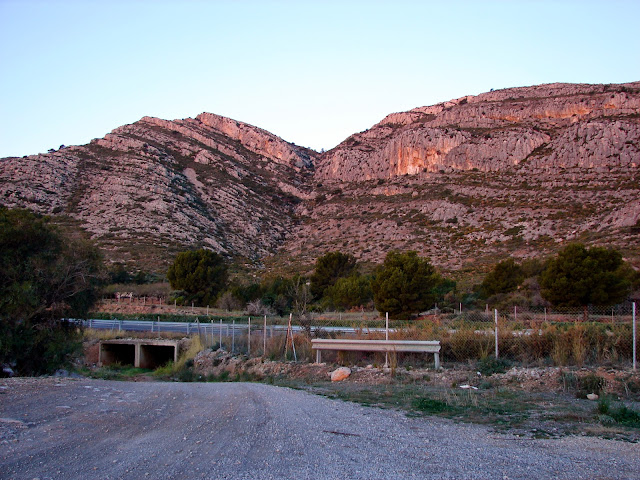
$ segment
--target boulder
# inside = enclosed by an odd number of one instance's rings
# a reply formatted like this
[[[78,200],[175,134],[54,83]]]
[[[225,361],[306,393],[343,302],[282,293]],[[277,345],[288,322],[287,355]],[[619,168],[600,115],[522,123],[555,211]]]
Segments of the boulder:
[[[331,381],[334,382],[341,381],[349,377],[351,373],[351,369],[347,367],[340,367],[332,372],[331,373]]]

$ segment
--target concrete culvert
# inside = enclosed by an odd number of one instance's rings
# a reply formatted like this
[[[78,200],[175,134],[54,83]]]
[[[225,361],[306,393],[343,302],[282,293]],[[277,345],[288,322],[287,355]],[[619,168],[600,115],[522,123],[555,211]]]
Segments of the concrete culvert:
[[[176,362],[178,354],[178,341],[168,340],[154,340],[133,339],[129,340],[108,340],[100,342],[99,363],[101,366],[105,366],[117,363],[124,365],[132,365],[138,368],[154,369],[164,365],[170,361]]]

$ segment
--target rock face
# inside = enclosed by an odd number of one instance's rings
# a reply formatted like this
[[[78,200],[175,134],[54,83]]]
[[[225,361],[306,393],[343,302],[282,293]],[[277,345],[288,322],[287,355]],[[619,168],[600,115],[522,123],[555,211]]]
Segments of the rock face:
[[[324,155],[294,145],[251,125],[208,113],[193,118],[169,121],[148,117],[118,128],[87,145],[63,148],[49,154],[0,159],[0,205],[27,208],[82,226],[104,249],[108,258],[163,272],[177,251],[201,245],[253,265],[265,261],[290,272],[304,273],[319,255],[335,249],[353,254],[362,261],[378,262],[390,249],[415,250],[443,268],[462,271],[484,269],[508,255],[519,257],[545,256],[572,240],[617,247],[640,267],[640,82],[619,85],[587,85],[557,84],[501,90],[390,115],[369,130],[353,135]]]
[[[287,231],[293,227],[293,207],[308,196],[306,182],[316,153],[288,143],[272,134],[247,124],[206,113],[192,119],[170,121],[146,117],[133,124],[117,128],[103,138],[94,140],[88,145],[64,148],[54,153],[17,158],[5,158],[0,161],[0,196],[3,205],[11,207],[27,207],[41,213],[67,216],[77,222],[108,251],[113,260],[142,261],[157,258],[167,260],[178,250],[197,245],[208,247],[224,254],[256,259],[271,253],[281,244]]]
[[[476,170],[484,172],[499,171],[527,162],[532,173],[574,167],[590,168],[601,167],[638,167],[640,152],[637,141],[640,131],[637,117],[640,110],[640,82],[621,85],[577,85],[557,84],[509,89],[461,98],[433,106],[414,109],[408,112],[391,114],[367,131],[353,135],[322,157],[317,169],[317,176],[325,180],[351,181],[384,178],[422,173]]]

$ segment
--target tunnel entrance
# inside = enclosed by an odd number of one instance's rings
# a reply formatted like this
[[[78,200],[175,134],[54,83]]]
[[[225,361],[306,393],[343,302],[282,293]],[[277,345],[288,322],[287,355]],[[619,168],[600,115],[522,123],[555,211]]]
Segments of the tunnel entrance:
[[[99,366],[111,365],[117,363],[124,365],[132,365],[138,368],[154,369],[164,365],[170,361],[176,362],[178,355],[178,341],[170,340],[154,340],[133,339],[129,340],[108,340],[100,342],[99,359]]]

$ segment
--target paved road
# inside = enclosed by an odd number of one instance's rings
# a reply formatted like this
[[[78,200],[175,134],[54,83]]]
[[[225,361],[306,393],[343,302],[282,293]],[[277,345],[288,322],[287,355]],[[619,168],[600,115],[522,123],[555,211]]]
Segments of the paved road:
[[[0,379],[0,479],[145,479],[413,479],[581,479],[640,479],[640,445],[585,437],[572,437],[555,440],[525,440],[493,433],[481,426],[457,424],[447,420],[427,418],[409,418],[399,412],[369,408],[266,385],[242,383],[209,384],[113,382],[84,379]]]

